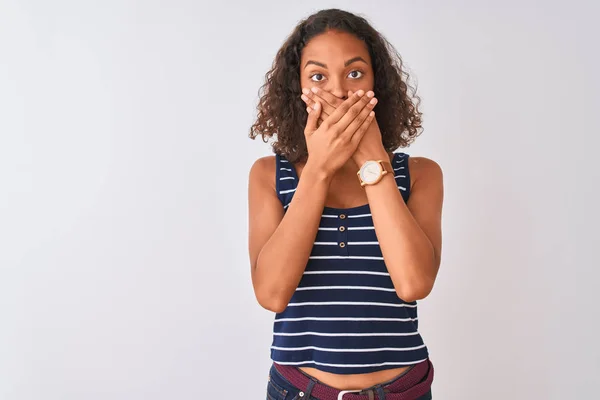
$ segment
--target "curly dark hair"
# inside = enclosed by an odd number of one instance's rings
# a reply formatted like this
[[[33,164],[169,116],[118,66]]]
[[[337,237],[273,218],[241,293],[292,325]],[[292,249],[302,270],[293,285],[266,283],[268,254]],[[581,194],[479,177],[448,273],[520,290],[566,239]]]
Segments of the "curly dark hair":
[[[300,22],[279,50],[273,62],[272,68],[266,75],[266,82],[259,90],[260,101],[257,107],[258,117],[255,123],[251,126],[249,137],[254,140],[260,134],[264,142],[275,136],[276,140],[272,142],[273,152],[283,156],[291,162],[306,161],[308,155],[304,132],[307,119],[306,104],[301,100],[300,65],[302,50],[312,38],[329,30],[336,30],[352,34],[366,43],[371,58],[374,75],[374,91],[379,101],[376,107],[376,119],[382,134],[383,146],[390,153],[401,147],[408,147],[421,132],[421,113],[418,109],[421,99],[415,95],[416,89],[408,84],[409,75],[403,68],[402,59],[393,46],[362,17],[340,9],[326,9],[317,12]]]

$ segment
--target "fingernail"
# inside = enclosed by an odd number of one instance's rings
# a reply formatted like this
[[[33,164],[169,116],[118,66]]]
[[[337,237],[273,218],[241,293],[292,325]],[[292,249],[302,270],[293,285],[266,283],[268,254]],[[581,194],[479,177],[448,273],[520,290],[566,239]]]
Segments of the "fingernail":
[[[302,97],[301,98],[305,101],[309,100],[308,99],[304,94],[300,96]]]
[[[372,91],[368,91],[367,94],[368,97],[371,98],[374,96],[374,92]]]
[[[374,98],[370,101],[371,105],[372,103],[373,105],[377,103],[377,99],[375,98]]]
[[[364,95],[364,91],[363,90],[359,90],[357,93],[359,97],[363,96]]]
[[[314,110],[318,109],[319,105],[318,101],[317,104],[316,102],[313,106],[313,109],[316,109]]]
[[[302,91],[303,94],[307,95],[309,92],[310,91],[306,88],[303,88]]]
[[[315,87],[311,88],[311,89],[313,93],[317,93],[318,92],[318,88]]]

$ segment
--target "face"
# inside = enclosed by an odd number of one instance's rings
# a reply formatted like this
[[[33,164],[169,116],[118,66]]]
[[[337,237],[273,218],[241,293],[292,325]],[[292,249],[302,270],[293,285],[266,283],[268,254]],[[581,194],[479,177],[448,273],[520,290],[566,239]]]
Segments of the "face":
[[[355,92],[362,88],[365,92],[373,90],[374,82],[374,76],[370,56],[366,44],[362,41],[349,33],[330,30],[311,39],[304,49],[301,56],[300,73],[301,88],[308,88],[317,87],[331,93],[341,99],[346,99],[349,91]]]

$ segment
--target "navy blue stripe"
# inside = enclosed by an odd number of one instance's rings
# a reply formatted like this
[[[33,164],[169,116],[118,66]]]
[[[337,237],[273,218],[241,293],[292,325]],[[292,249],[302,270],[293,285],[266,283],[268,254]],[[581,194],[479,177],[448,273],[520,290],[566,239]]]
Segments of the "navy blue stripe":
[[[307,320],[303,321],[298,321],[278,322],[274,323],[274,332],[281,333],[317,332],[324,333],[387,333],[391,332],[402,333],[411,333],[416,332],[414,321],[369,321],[365,323],[361,321],[324,321]],[[281,318],[286,316],[279,313],[276,317]]]
[[[414,317],[409,314],[414,314],[405,307],[400,307],[373,305],[303,305],[301,306],[292,306],[286,311],[284,315],[279,314],[278,318],[297,318],[304,317],[308,315],[319,318],[324,317],[339,318],[337,317],[358,318],[377,318],[400,319],[410,319]],[[330,324],[337,324],[343,321],[331,321]],[[393,302],[377,302],[379,303],[396,304]],[[384,321],[377,321],[372,323],[386,322]],[[325,321],[316,321],[319,322],[327,322]]]
[[[273,346],[284,348],[288,347],[292,348],[313,347],[317,347],[323,349],[335,349],[339,350],[348,349],[361,349],[402,348],[417,348],[423,345],[418,335],[402,336],[344,336],[326,337],[320,336],[318,346],[313,343],[315,337],[306,335],[293,337],[277,336],[276,335]],[[402,350],[406,352],[412,350]]]
[[[316,350],[301,350],[292,352],[288,351],[272,350],[271,353],[275,361],[295,361],[312,360],[323,363],[332,364],[372,364],[390,362],[396,362],[413,363],[418,360],[424,360],[427,356],[427,348],[422,348],[417,350],[397,351],[361,352],[331,352]],[[337,368],[342,374],[345,369]]]
[[[296,291],[292,297],[292,301],[296,302],[319,301],[360,301],[381,302],[392,303],[398,300],[400,300],[395,292],[359,290],[330,290],[316,290]]]
[[[310,274],[308,275],[304,275],[298,287],[299,288],[311,288],[323,286],[335,287],[336,286],[354,286],[373,287],[384,288],[392,290],[394,289],[392,282],[389,276],[384,276],[368,274]],[[358,293],[351,293],[355,296],[361,295]]]

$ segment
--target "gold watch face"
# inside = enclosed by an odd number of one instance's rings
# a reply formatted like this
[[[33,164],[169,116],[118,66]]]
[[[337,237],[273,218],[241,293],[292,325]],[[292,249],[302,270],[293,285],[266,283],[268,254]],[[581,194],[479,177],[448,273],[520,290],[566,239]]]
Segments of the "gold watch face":
[[[373,183],[377,181],[382,173],[382,169],[381,164],[375,161],[368,161],[360,168],[360,176],[362,181],[367,184]]]

